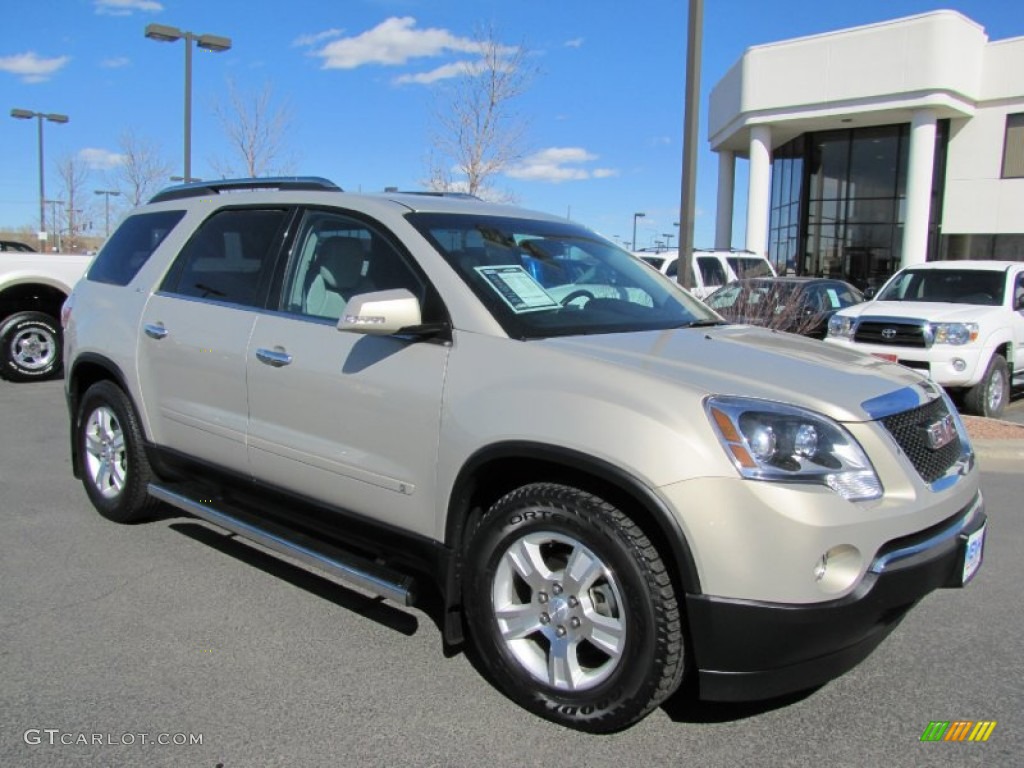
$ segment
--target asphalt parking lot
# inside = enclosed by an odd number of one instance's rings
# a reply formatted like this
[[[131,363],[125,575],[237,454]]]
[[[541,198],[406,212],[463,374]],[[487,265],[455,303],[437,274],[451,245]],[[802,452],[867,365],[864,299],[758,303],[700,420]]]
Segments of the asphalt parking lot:
[[[1024,475],[1018,463],[981,460],[990,524],[984,567],[967,589],[941,591],[927,597],[865,662],[840,679],[807,694],[752,706],[701,705],[679,696],[628,731],[602,738],[569,731],[523,712],[490,686],[463,653],[445,656],[436,624],[422,612],[398,608],[311,575],[174,512],[151,523],[121,527],[98,517],[70,473],[61,382],[17,386],[0,381],[0,682],[0,765],[11,766],[475,766],[577,765],[582,766],[1017,766],[1024,751],[1024,613],[1021,609]],[[988,742],[921,742],[930,721],[996,721]]]

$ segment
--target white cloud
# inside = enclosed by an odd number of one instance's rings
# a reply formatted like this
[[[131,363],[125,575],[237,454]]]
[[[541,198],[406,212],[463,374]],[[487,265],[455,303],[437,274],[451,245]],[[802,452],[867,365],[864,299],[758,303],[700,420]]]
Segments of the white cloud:
[[[574,48],[581,48],[584,42],[584,38],[580,37],[582,38],[577,38],[566,41],[564,44],[565,47]]]
[[[524,158],[522,162],[508,169],[505,175],[522,180],[555,183],[596,178],[606,178],[618,175],[617,170],[605,168],[591,169],[579,166],[596,160],[597,156],[579,147],[554,147],[539,151]]]
[[[111,58],[105,59],[100,63],[100,67],[113,69],[120,68],[130,65],[131,62],[129,58],[125,57],[115,57]]]
[[[431,84],[440,80],[452,78],[471,73],[478,68],[476,64],[470,62],[460,61],[443,65],[427,72],[402,75],[395,78],[393,82],[397,84]]]
[[[155,0],[95,0],[96,13],[103,15],[127,16],[137,11],[156,13],[164,10],[164,6]]]
[[[409,17],[391,17],[369,30],[358,35],[331,42],[313,54],[323,59],[323,69],[352,69],[369,64],[389,66],[403,65],[412,59],[437,56],[451,52],[471,52],[479,50],[480,44],[471,39],[457,36],[447,30],[438,28],[416,29],[416,19]]]
[[[295,39],[292,43],[292,47],[308,47],[313,46],[324,41],[338,37],[343,34],[343,30],[335,28],[331,28],[322,32],[303,35]]]
[[[108,150],[96,148],[84,148],[77,153],[79,157],[91,170],[111,170],[123,164],[125,160],[125,156]]]
[[[46,81],[69,61],[71,57],[65,56],[50,58],[41,58],[34,51],[0,58],[0,70],[19,76],[25,83],[36,83]]]

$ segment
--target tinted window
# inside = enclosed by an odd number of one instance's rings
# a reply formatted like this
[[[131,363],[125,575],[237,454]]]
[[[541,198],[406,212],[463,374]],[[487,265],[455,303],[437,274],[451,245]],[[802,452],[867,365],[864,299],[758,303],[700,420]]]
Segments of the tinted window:
[[[407,289],[419,299],[422,307],[429,304],[425,283],[411,270],[397,250],[375,229],[363,222],[338,213],[312,210],[306,214],[302,223],[284,289],[283,309],[288,312],[337,321],[351,296],[363,293],[400,288]]]
[[[91,281],[123,286],[130,282],[168,234],[184,216],[185,211],[175,210],[137,214],[128,218],[105,243],[88,270],[87,279]]]
[[[726,284],[728,281],[725,271],[721,263],[717,257],[707,256],[697,257],[697,262],[704,286],[717,286]]]
[[[180,295],[251,306],[260,305],[278,250],[286,212],[282,210],[243,209],[218,211],[203,223],[183,249],[163,285],[162,290]]]

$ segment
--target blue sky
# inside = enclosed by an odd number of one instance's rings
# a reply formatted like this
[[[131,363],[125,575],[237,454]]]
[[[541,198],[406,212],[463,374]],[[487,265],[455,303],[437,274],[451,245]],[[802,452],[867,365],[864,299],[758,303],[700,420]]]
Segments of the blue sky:
[[[491,26],[504,44],[525,46],[537,74],[517,107],[528,126],[524,158],[514,174],[495,180],[524,206],[574,218],[613,238],[631,240],[633,212],[644,212],[637,238],[641,247],[678,231],[687,3],[683,0],[546,0],[292,0],[288,3],[245,0],[6,0],[0,55],[0,229],[38,223],[38,161],[35,122],[7,118],[11,108],[68,114],[68,125],[45,124],[47,197],[60,194],[54,160],[76,154],[90,167],[88,190],[107,188],[118,154],[118,137],[127,130],[159,147],[178,175],[182,173],[184,42],[160,43],[144,38],[144,26],[154,22],[232,38],[233,48],[225,53],[193,52],[193,176],[216,178],[213,164],[230,153],[213,108],[227,97],[229,79],[242,92],[256,92],[269,83],[277,106],[286,106],[292,117],[287,143],[293,173],[326,176],[347,190],[380,191],[386,186],[421,189],[430,145],[432,95],[453,64],[468,59],[467,43],[481,27]],[[706,145],[707,94],[747,47],[944,8],[957,10],[981,24],[992,40],[1024,35],[1024,3],[1017,0],[859,0],[850,3],[815,0],[705,0],[695,244],[713,244],[717,161]],[[738,166],[735,246],[743,246],[745,162]]]

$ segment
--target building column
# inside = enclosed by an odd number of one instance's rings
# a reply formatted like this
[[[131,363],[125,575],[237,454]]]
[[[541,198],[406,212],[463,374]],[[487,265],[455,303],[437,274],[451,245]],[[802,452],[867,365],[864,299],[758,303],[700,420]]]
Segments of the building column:
[[[766,125],[756,125],[751,128],[749,151],[749,175],[745,248],[761,255],[766,255],[768,235],[768,220],[770,201],[771,129]]]
[[[735,152],[727,150],[718,152],[718,178],[715,239],[714,248],[728,250],[732,244],[732,237],[735,173]]]
[[[933,109],[918,109],[913,112],[911,120],[905,214],[901,262],[901,267],[922,263],[927,260],[928,235],[935,151],[937,116]]]

